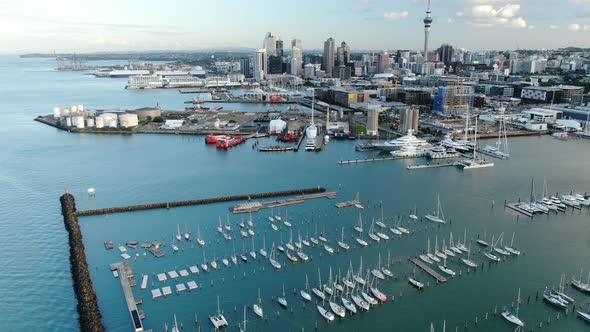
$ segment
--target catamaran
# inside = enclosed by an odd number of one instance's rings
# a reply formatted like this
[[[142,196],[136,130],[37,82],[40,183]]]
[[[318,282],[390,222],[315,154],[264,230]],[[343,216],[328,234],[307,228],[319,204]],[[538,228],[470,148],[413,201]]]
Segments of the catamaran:
[[[521,327],[524,326],[524,322],[518,317],[519,308],[520,300],[520,289],[519,287],[518,293],[517,304],[516,313],[514,314],[507,310],[503,312],[502,311],[502,315],[505,319],[514,324]]]
[[[214,325],[215,329],[218,329],[225,326],[228,326],[228,323],[225,317],[221,313],[219,301],[219,297],[217,297],[218,307],[218,311],[217,315],[210,316],[209,318],[212,324]]]
[[[310,294],[309,293],[309,286],[308,277],[306,273],[306,277],[305,290],[301,290],[300,293],[304,300],[309,301],[313,300],[312,299]]]
[[[253,306],[253,310],[255,314],[261,318],[263,318],[263,310],[261,306],[261,302],[260,287],[258,290],[258,303],[255,303]]]
[[[440,196],[438,193],[437,198],[437,209],[435,213],[433,214],[429,214],[425,215],[425,218],[434,222],[445,224],[446,223],[442,209],[440,201]]]

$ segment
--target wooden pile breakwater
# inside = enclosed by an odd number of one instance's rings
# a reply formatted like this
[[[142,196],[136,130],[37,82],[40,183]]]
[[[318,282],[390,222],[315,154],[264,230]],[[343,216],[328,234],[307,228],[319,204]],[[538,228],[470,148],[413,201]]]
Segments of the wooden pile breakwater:
[[[82,234],[78,222],[74,197],[70,194],[66,192],[60,199],[65,228],[68,232],[70,249],[70,263],[74,289],[77,300],[77,309],[79,316],[80,331],[105,331],[101,318],[101,314],[99,308],[90,275],[84,249]]]
[[[326,189],[320,186],[312,188],[291,190],[285,191],[250,194],[227,196],[194,200],[178,201],[157,203],[120,207],[116,207],[100,209],[81,211],[75,213],[76,216],[87,216],[108,214],[130,212],[144,210],[169,208],[186,206],[199,205],[246,200],[250,200],[286,196],[307,195],[311,194],[322,193],[326,191]]]

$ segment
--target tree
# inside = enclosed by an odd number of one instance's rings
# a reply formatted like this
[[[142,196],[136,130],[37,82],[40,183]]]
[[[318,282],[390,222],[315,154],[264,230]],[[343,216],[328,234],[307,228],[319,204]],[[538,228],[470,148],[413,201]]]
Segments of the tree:
[[[153,122],[159,123],[163,123],[164,121],[162,117],[163,116],[157,116],[153,118]]]

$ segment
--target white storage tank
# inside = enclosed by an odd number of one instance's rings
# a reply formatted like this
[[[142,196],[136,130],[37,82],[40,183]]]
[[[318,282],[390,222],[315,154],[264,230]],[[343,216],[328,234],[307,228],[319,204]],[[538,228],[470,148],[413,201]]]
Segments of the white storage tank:
[[[71,127],[72,125],[72,119],[71,117],[67,117],[66,120],[66,125],[67,127]]]
[[[78,112],[77,105],[73,105],[70,107],[70,111],[71,115],[76,115]]]
[[[77,116],[72,117],[72,126],[76,127],[80,129],[86,128],[85,127],[84,117],[79,115]]]
[[[77,109],[79,112],[83,112],[84,110],[84,106],[83,104],[79,104],[77,105]]]
[[[61,112],[59,107],[54,107],[53,110],[53,115],[55,119],[56,117],[56,119],[60,117],[61,116]]]
[[[70,109],[68,108],[64,108],[61,113],[61,116],[67,117],[70,116]]]
[[[134,127],[138,125],[138,115],[136,114],[122,114],[120,115],[119,116],[119,122],[121,127],[125,128]]]
[[[94,118],[87,118],[86,121],[86,126],[89,127],[93,127],[95,126],[95,122]]]
[[[95,127],[98,128],[102,128],[104,127],[104,123],[103,118],[99,116],[100,117],[96,117],[95,122]]]
[[[113,113],[104,113],[99,117],[102,117],[103,121],[105,127],[116,128],[117,126],[117,114]]]

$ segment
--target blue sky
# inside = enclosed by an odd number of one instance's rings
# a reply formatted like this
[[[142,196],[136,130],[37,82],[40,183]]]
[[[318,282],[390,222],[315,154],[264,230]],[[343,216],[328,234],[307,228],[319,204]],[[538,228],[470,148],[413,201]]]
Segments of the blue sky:
[[[77,52],[143,50],[181,50],[228,47],[260,47],[265,33],[269,30],[288,42],[294,38],[301,38],[305,49],[319,49],[326,38],[333,37],[339,42],[344,40],[354,49],[419,49],[423,41],[423,23],[427,0],[300,0],[296,1],[268,0],[167,0],[105,0],[97,1],[77,0],[0,0],[0,53],[39,52]],[[433,0],[431,5],[434,21],[431,36],[432,49],[444,42],[472,50],[528,48],[554,48],[564,46],[577,46],[590,47],[590,0]]]

